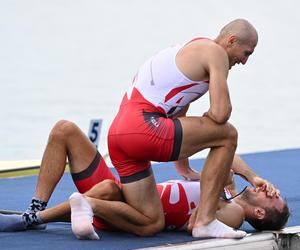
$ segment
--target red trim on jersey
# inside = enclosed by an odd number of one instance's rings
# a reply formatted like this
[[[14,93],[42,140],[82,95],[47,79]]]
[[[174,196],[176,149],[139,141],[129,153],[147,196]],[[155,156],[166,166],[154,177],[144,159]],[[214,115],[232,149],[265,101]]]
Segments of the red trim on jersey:
[[[183,86],[172,89],[166,96],[165,98],[165,102],[166,102],[176,95],[177,94],[184,90],[194,86],[198,84],[197,83],[194,83],[190,84]]]
[[[159,106],[156,107],[159,113],[166,114],[165,110],[161,107]]]
[[[179,98],[176,102],[178,105],[180,103],[183,98],[182,96],[181,98]]]

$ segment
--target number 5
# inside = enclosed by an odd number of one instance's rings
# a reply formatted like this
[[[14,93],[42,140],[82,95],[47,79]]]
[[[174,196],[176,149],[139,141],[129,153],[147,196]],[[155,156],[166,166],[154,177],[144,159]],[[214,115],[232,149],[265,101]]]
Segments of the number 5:
[[[102,119],[92,119],[90,122],[89,130],[88,135],[89,138],[93,144],[97,147],[98,147],[100,134],[102,123]]]

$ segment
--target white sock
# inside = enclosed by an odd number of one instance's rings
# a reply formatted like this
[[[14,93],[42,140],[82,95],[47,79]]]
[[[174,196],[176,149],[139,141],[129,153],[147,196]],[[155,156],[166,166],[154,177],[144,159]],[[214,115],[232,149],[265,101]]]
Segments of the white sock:
[[[243,231],[239,230],[234,230],[234,229],[215,219],[207,225],[205,226],[193,228],[192,233],[193,237],[197,237],[204,238],[208,237],[219,238],[243,238],[247,233]]]
[[[78,239],[86,239],[97,240],[100,238],[99,237],[95,231],[93,225],[92,226],[93,216],[93,212],[91,207],[87,200],[86,200],[82,194],[75,192],[69,198],[69,200],[71,208],[71,222],[72,230],[75,235]]]

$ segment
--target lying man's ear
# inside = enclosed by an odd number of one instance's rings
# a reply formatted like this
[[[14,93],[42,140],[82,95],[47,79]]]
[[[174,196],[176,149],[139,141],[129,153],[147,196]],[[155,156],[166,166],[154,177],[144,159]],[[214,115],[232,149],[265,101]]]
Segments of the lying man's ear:
[[[254,208],[254,212],[255,218],[256,218],[260,220],[264,219],[265,215],[265,209],[264,209],[260,207],[256,207]]]

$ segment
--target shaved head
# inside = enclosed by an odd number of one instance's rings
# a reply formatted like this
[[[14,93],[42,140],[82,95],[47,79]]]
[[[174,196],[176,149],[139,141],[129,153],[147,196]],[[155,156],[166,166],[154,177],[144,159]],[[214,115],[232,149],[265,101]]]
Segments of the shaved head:
[[[222,28],[218,37],[220,39],[231,36],[236,36],[239,42],[242,43],[254,43],[256,44],[258,39],[258,35],[256,29],[247,20],[243,19],[237,19],[232,21],[226,25]]]

